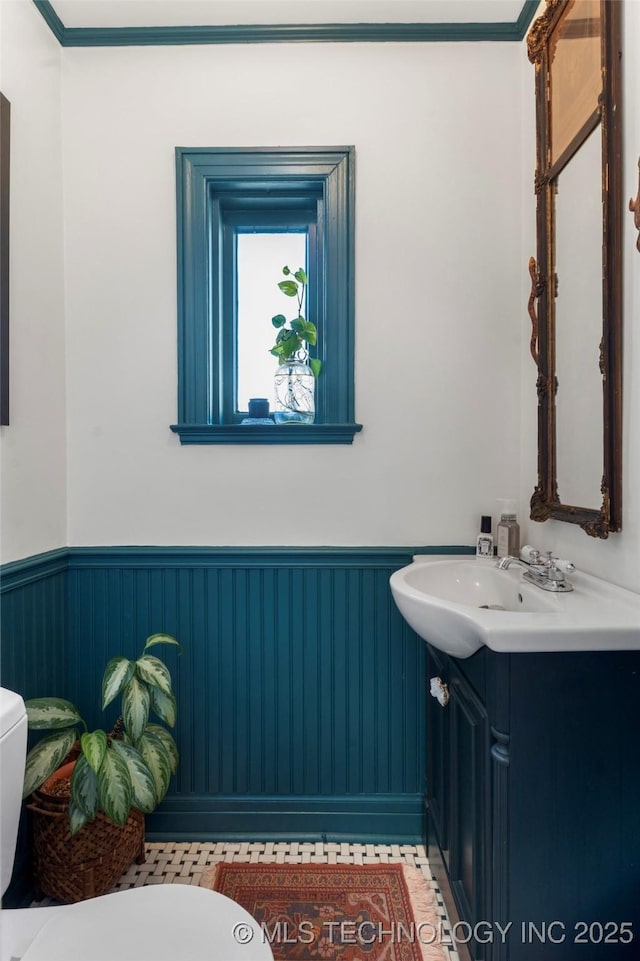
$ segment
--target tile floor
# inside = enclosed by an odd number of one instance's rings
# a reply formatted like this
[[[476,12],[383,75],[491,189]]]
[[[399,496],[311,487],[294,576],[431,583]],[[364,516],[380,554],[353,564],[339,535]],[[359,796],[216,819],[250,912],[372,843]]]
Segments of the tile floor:
[[[143,865],[133,864],[114,887],[115,891],[148,884],[177,883],[198,885],[205,867],[223,861],[239,863],[321,863],[338,864],[405,863],[418,868],[435,892],[437,908],[444,934],[443,944],[448,953],[447,961],[459,961],[459,956],[452,943],[450,925],[439,889],[430,869],[424,846],[344,843],[280,842],[237,842],[233,843],[197,842],[151,842],[146,843],[147,859]]]

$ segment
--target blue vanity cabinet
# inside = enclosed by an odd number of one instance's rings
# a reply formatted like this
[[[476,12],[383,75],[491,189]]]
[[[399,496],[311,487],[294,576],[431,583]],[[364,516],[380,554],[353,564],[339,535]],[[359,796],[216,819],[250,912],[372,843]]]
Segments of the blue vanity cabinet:
[[[486,707],[481,697],[454,660],[429,647],[428,654],[428,679],[438,676],[446,687],[449,699],[443,708],[433,696],[427,698],[426,818],[428,855],[439,881],[450,918],[457,917],[472,928],[485,919],[487,890],[489,883],[490,794],[489,786],[490,728]],[[484,958],[483,954],[465,954],[464,946],[459,946],[460,957]]]
[[[497,654],[484,647],[470,658],[458,661],[428,646],[427,679],[437,676],[448,686],[449,703],[443,708],[434,697],[427,698],[426,835],[428,854],[452,921],[462,922],[456,931],[464,942],[455,944],[463,961],[625,961],[640,958],[640,652],[598,652],[527,654]]]
[[[430,677],[440,677],[447,687],[450,679],[450,659],[436,650],[429,647],[427,659],[427,695],[426,699],[427,749],[425,769],[425,823],[435,850],[448,872],[450,863],[449,848],[450,744],[450,731],[449,716],[430,694]]]

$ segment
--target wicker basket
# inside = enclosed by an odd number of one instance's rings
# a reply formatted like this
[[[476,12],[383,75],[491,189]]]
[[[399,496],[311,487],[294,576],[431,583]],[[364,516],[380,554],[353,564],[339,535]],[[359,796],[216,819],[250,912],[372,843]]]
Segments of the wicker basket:
[[[139,865],[145,861],[144,815],[133,808],[127,821],[123,827],[117,825],[101,811],[74,836],[70,835],[68,809],[69,796],[54,796],[47,792],[53,781],[70,776],[75,761],[57,770],[33,795],[29,808],[32,813],[35,898],[39,901],[45,894],[63,903],[72,903],[107,893],[135,859]]]

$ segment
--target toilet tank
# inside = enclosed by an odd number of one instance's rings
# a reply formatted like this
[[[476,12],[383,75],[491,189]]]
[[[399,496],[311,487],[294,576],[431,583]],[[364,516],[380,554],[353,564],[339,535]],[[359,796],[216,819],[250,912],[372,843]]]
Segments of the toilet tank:
[[[18,694],[0,687],[0,869],[1,891],[3,895],[8,886],[12,875],[21,805],[27,742],[27,719],[24,701]]]

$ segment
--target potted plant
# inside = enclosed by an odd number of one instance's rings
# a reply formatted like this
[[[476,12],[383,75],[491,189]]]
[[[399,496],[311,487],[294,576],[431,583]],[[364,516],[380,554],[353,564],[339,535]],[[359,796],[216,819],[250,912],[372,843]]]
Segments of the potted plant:
[[[278,286],[285,295],[297,300],[297,316],[288,323],[285,314],[278,314],[272,317],[272,324],[278,331],[275,343],[270,352],[278,358],[279,366],[275,375],[275,386],[276,408],[274,415],[276,423],[312,423],[315,416],[315,380],[322,370],[322,361],[318,358],[308,358],[308,345],[315,346],[317,341],[317,329],[314,323],[306,319],[302,314],[305,289],[308,283],[306,272],[301,267],[294,272],[286,265],[283,270],[286,279],[279,282]]]
[[[109,735],[104,729],[89,731],[77,707],[69,701],[55,696],[26,700],[29,729],[54,732],[38,742],[27,755],[23,797],[33,796],[30,806],[34,813],[34,864],[38,888],[64,902],[106,892],[132,860],[144,853],[144,815],[153,811],[166,794],[172,774],[177,770],[178,753],[175,741],[166,726],[173,727],[176,721],[176,703],[168,667],[149,650],[159,644],[176,646],[181,651],[178,640],[164,633],[148,637],[141,655],[134,661],[118,655],[107,662],[102,681],[102,710],[121,696],[121,714]],[[70,864],[82,877],[77,885],[70,876]],[[56,788],[56,781],[70,778],[66,791]],[[77,753],[76,759],[60,767],[70,754]],[[97,885],[95,876],[98,863],[101,876]],[[162,723],[150,722],[152,712]]]

